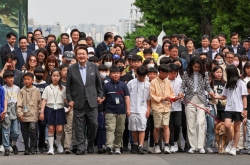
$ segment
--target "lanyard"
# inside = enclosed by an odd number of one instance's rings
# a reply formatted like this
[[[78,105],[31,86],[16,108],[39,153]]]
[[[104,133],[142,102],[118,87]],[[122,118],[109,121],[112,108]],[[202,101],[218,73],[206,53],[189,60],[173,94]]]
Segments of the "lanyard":
[[[26,107],[27,106],[32,98],[32,91],[30,91],[31,95],[30,93],[30,98],[28,102],[26,103]],[[26,92],[26,100],[27,102],[28,98],[27,95],[28,97],[28,92]]]
[[[157,80],[158,83],[162,93],[163,98],[165,95],[165,83],[163,82],[164,83],[163,87],[163,91],[159,81]]]
[[[8,102],[12,99],[11,95],[12,97],[13,87],[15,86],[12,86],[11,93],[9,95],[9,92],[7,88],[7,84],[6,86],[6,90],[7,92]]]
[[[57,93],[56,98],[54,92],[54,91],[51,86],[50,84],[50,88],[51,88],[53,92],[54,100],[55,100],[54,103],[56,103],[56,101],[58,94],[59,91],[57,91]]]
[[[139,87],[138,83],[139,81],[137,79],[137,92],[140,97],[140,92],[138,91]],[[141,97],[142,99],[144,96],[145,87],[145,83],[144,81],[144,86],[143,91]],[[143,98],[143,100],[144,100],[144,99]]]

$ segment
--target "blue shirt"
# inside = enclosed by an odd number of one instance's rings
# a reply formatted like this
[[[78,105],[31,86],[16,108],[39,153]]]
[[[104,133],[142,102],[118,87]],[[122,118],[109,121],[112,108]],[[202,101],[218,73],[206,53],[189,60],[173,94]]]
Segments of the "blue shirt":
[[[78,63],[81,76],[82,80],[85,86],[86,82],[86,70],[87,66],[86,65],[83,67]]]
[[[126,107],[125,100],[125,96],[129,96],[129,92],[126,84],[125,83],[120,81],[116,82],[112,81],[105,83],[104,87],[103,88],[103,96],[106,97],[104,104],[104,108],[106,112],[106,113],[117,114],[126,114]],[[117,105],[117,99],[119,99],[119,103]]]

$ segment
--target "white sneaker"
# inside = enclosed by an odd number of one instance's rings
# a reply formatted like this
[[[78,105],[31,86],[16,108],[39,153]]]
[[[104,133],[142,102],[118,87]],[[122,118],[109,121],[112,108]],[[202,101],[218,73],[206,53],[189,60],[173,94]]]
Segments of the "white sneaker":
[[[144,151],[148,151],[148,141],[144,141],[143,148]]]
[[[248,147],[246,140],[244,143],[244,149],[247,149]]]
[[[205,149],[203,148],[201,149],[199,149],[199,153],[201,154],[205,154]]]
[[[195,150],[191,148],[190,148],[188,152],[188,153],[193,154],[194,154]]]
[[[174,143],[175,152],[178,152],[178,144],[179,143],[175,142]]]
[[[171,146],[170,148],[170,152],[173,153],[175,153],[175,146]]]
[[[164,146],[164,154],[171,154],[169,146]]]
[[[233,147],[233,141],[230,141],[227,146],[225,150],[226,154],[227,152],[228,154]]]
[[[54,155],[54,149],[52,148],[51,147],[47,153],[47,155]]]
[[[154,153],[159,154],[161,154],[161,150],[159,145],[156,145],[154,148]]]
[[[0,145],[0,152],[4,153],[5,151],[5,147],[4,149],[3,145]]]
[[[9,150],[12,154],[13,150],[11,146],[9,146]]]
[[[236,148],[233,147],[229,152],[230,155],[236,156]]]
[[[116,148],[115,150],[115,154],[121,154],[120,149],[121,148]]]
[[[209,148],[206,148],[207,153],[212,154],[214,153],[212,149],[208,147]]]
[[[148,149],[148,153],[149,153],[153,154],[154,152],[154,148],[153,147],[149,147]]]
[[[64,152],[63,148],[60,141],[59,143],[56,139],[54,143],[56,144],[58,153],[63,153]]]

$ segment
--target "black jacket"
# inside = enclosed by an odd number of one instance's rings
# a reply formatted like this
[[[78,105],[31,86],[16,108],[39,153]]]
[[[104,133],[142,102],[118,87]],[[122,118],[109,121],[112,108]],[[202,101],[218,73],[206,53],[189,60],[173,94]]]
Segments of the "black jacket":
[[[11,53],[11,50],[8,44],[7,44],[3,46],[2,45],[0,52],[1,57],[3,65],[5,65],[5,63],[4,56],[9,53]],[[13,48],[17,49],[17,47],[15,47]]]

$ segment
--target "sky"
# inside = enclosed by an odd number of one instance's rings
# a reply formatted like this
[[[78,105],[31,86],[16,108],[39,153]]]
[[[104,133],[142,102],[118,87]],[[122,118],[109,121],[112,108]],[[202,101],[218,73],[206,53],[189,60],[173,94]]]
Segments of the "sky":
[[[124,19],[129,19],[131,4],[136,0],[41,0],[28,0],[28,18],[34,18],[34,22],[36,22],[42,25],[52,25],[56,22],[60,22],[60,24],[66,26],[71,25],[77,25],[82,23],[89,24],[94,23],[98,25],[101,24],[105,25],[109,25],[113,24],[115,25],[119,25],[119,19],[123,18]]]

